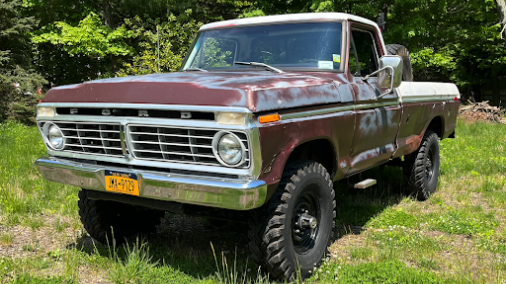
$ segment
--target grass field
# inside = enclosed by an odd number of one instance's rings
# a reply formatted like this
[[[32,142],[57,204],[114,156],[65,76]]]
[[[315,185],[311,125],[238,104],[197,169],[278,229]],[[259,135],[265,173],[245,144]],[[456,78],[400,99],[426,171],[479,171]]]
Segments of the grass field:
[[[345,183],[336,184],[339,234],[330,249],[331,253],[325,262],[306,283],[506,283],[506,133],[504,125],[481,123],[466,124],[459,120],[456,139],[442,141],[441,146],[441,175],[437,193],[425,202],[416,202],[404,193],[400,169],[392,167],[378,168],[364,173],[363,177],[378,178],[378,186],[364,190],[349,190]],[[119,248],[95,244],[82,229],[77,212],[77,195],[78,189],[42,180],[33,164],[36,158],[46,154],[37,129],[14,123],[0,125],[0,283],[268,283],[268,279],[258,271],[248,258],[247,239],[244,226],[229,225],[219,230],[213,228],[204,219],[167,214],[155,235]]]

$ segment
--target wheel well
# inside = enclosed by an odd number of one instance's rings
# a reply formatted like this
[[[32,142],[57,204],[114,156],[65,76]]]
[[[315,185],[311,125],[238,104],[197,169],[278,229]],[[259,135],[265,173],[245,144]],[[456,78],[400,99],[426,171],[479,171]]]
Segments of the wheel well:
[[[287,161],[287,164],[292,161],[299,160],[311,160],[320,163],[327,171],[332,177],[335,173],[336,168],[335,163],[335,153],[334,148],[328,140],[324,139],[319,139],[306,142],[297,146],[291,154]]]
[[[440,138],[442,138],[444,134],[443,131],[443,121],[441,117],[439,116],[435,117],[434,117],[428,126],[427,129],[428,130],[434,131]]]

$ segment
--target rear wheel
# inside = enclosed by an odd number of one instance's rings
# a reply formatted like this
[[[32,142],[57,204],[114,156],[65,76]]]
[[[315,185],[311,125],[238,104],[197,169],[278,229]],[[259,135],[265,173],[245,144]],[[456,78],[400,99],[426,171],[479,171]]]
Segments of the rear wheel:
[[[404,170],[405,178],[410,191],[421,201],[427,200],[435,191],[437,187],[439,174],[440,162],[439,140],[437,134],[427,129],[420,146],[417,151],[412,154],[405,163],[403,170]]]
[[[393,55],[397,55],[403,58],[403,71],[402,80],[405,81],[413,81],[412,63],[411,62],[408,49],[404,46],[399,44],[388,44],[390,45],[386,45],[386,47],[388,54]]]
[[[103,244],[112,243],[113,236],[117,243],[123,242],[126,238],[143,233],[149,233],[155,231],[157,226],[160,222],[160,218],[164,217],[165,212],[142,207],[136,206],[110,201],[89,199],[87,195],[88,190],[83,189],[78,193],[79,199],[78,203],[80,219],[84,227],[91,237]]]
[[[288,165],[276,192],[265,207],[255,212],[250,221],[249,244],[254,260],[270,273],[271,277],[275,279],[282,279],[293,280],[299,272],[302,278],[308,277],[315,268],[320,265],[321,261],[328,252],[327,248],[330,244],[335,226],[334,219],[336,215],[333,185],[329,175],[326,170],[321,164],[310,161],[297,161]]]

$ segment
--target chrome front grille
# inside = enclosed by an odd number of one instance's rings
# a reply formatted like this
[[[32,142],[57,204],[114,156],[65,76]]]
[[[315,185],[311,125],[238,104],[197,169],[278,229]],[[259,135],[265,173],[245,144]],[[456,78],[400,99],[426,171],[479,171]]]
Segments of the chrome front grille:
[[[82,122],[52,122],[62,130],[65,140],[65,146],[64,151],[89,154],[120,157],[124,156],[121,145],[120,124],[108,123]],[[42,127],[43,123],[38,126]]]
[[[202,164],[221,166],[221,165],[213,154],[212,143],[214,135],[221,130],[215,129],[206,129],[158,126],[134,124],[128,124],[128,131],[129,143],[132,155],[137,159],[187,163]],[[241,139],[246,148],[247,161],[239,168],[248,168],[250,163],[249,158],[249,146],[246,134],[242,132],[230,131]]]
[[[123,143],[126,154],[131,154],[133,159],[141,160],[206,165],[225,167],[215,158],[212,143],[214,136],[223,129],[220,129],[161,126],[138,124],[128,124],[122,128],[120,123],[52,121],[51,123],[57,125],[63,133],[65,140],[65,146],[63,150],[55,152],[64,152],[125,158],[126,156],[122,148]],[[244,163],[236,168],[245,169],[250,167],[251,160],[250,155],[250,146],[247,134],[240,131],[230,130],[244,143],[246,159]],[[46,121],[38,121],[41,132]]]

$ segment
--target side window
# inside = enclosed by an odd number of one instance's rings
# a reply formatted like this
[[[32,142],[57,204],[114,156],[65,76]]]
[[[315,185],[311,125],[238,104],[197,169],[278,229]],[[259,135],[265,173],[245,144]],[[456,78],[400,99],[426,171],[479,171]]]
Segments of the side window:
[[[352,30],[351,39],[351,44],[349,62],[349,67],[351,72],[353,76],[364,76],[368,75],[372,73],[378,69],[378,52],[372,32],[368,32],[359,30]]]

